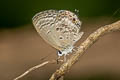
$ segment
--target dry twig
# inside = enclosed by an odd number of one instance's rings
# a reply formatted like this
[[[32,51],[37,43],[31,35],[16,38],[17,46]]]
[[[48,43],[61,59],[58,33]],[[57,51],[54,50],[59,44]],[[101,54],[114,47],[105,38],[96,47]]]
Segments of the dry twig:
[[[51,60],[53,61],[46,61],[40,64],[33,67],[26,71],[22,74],[14,79],[15,80],[17,80],[23,77],[29,73],[34,70],[42,67],[49,63],[56,63],[56,60]]]
[[[76,50],[75,54],[72,55],[69,60],[66,61],[68,62],[63,63],[60,67],[60,68],[55,71],[57,72],[54,72],[49,80],[60,80],[58,79],[65,75],[66,71],[67,73],[76,61],[77,62],[80,56],[83,55],[86,50],[93,44],[94,44],[94,42],[98,40],[100,37],[106,33],[112,32],[115,31],[120,30],[120,20],[112,24],[108,25],[106,25],[98,29],[94,32],[91,34],[90,35],[79,47],[77,51]]]

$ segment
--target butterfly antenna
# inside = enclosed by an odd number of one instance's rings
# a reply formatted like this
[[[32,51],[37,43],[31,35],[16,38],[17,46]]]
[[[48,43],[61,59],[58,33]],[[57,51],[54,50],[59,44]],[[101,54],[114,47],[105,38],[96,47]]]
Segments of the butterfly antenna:
[[[76,9],[74,11],[77,16],[79,16],[79,11],[80,10]]]
[[[77,9],[75,9],[75,12],[79,13],[79,10]]]

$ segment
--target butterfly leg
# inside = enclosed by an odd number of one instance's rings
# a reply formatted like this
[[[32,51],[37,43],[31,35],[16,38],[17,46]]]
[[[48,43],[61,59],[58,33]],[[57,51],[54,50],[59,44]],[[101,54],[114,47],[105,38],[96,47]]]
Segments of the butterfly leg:
[[[74,46],[73,50],[75,53],[78,49],[78,47]]]
[[[57,64],[59,64],[60,56],[58,56],[56,62],[57,60]]]
[[[66,62],[67,58],[66,60],[66,55],[64,55],[64,62]]]

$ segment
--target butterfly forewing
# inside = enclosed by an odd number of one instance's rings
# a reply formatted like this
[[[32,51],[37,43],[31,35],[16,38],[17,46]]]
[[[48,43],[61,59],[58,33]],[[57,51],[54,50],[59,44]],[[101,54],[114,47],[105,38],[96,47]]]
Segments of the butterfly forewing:
[[[58,12],[59,11],[53,10],[46,10],[48,11],[43,11],[39,13],[36,14],[33,18],[33,23],[37,31],[43,39],[53,47],[57,49],[59,49],[59,46],[61,46],[57,44],[54,36],[52,30],[54,26],[54,22],[55,23]]]

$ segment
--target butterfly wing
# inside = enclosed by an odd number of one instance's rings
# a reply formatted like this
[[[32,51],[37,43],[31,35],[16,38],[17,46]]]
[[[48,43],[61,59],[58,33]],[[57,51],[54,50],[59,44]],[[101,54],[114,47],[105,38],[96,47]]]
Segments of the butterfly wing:
[[[76,42],[80,39],[83,33],[84,32],[80,32],[80,27],[81,23],[77,17],[76,15],[69,11],[65,10],[55,11],[57,10],[47,10],[42,12],[41,12],[37,14],[33,17],[33,23],[37,31],[43,39],[53,47],[61,51],[62,50],[63,50],[69,46],[73,46],[75,43]],[[71,19],[75,18],[76,19],[75,21],[77,22],[73,22],[73,20]],[[75,24],[76,23],[78,24]]]
[[[33,25],[34,23],[35,28],[42,38],[53,47],[57,49],[61,48],[58,46],[62,46],[58,44],[55,39],[53,34],[56,34],[52,32],[53,30],[52,29],[56,20],[56,19],[58,12],[59,11],[53,10],[45,10],[47,11],[43,11],[39,13],[38,13],[34,16],[32,20],[33,20]]]
[[[58,16],[53,28],[52,29],[52,33],[54,37],[53,36],[53,40],[55,37],[56,43],[60,45],[60,49],[58,50],[63,50],[70,46],[72,46],[80,39],[83,34],[83,32],[80,32],[80,27],[81,23],[77,17],[78,16],[73,15],[73,13],[65,10],[62,10],[62,14],[61,11],[59,11]],[[75,20],[79,22],[76,22],[80,24],[78,25],[77,25],[73,22],[74,21],[70,19],[74,19],[73,18],[77,19]],[[73,17],[69,18],[69,16],[70,15]],[[67,12],[69,13],[66,13]]]

